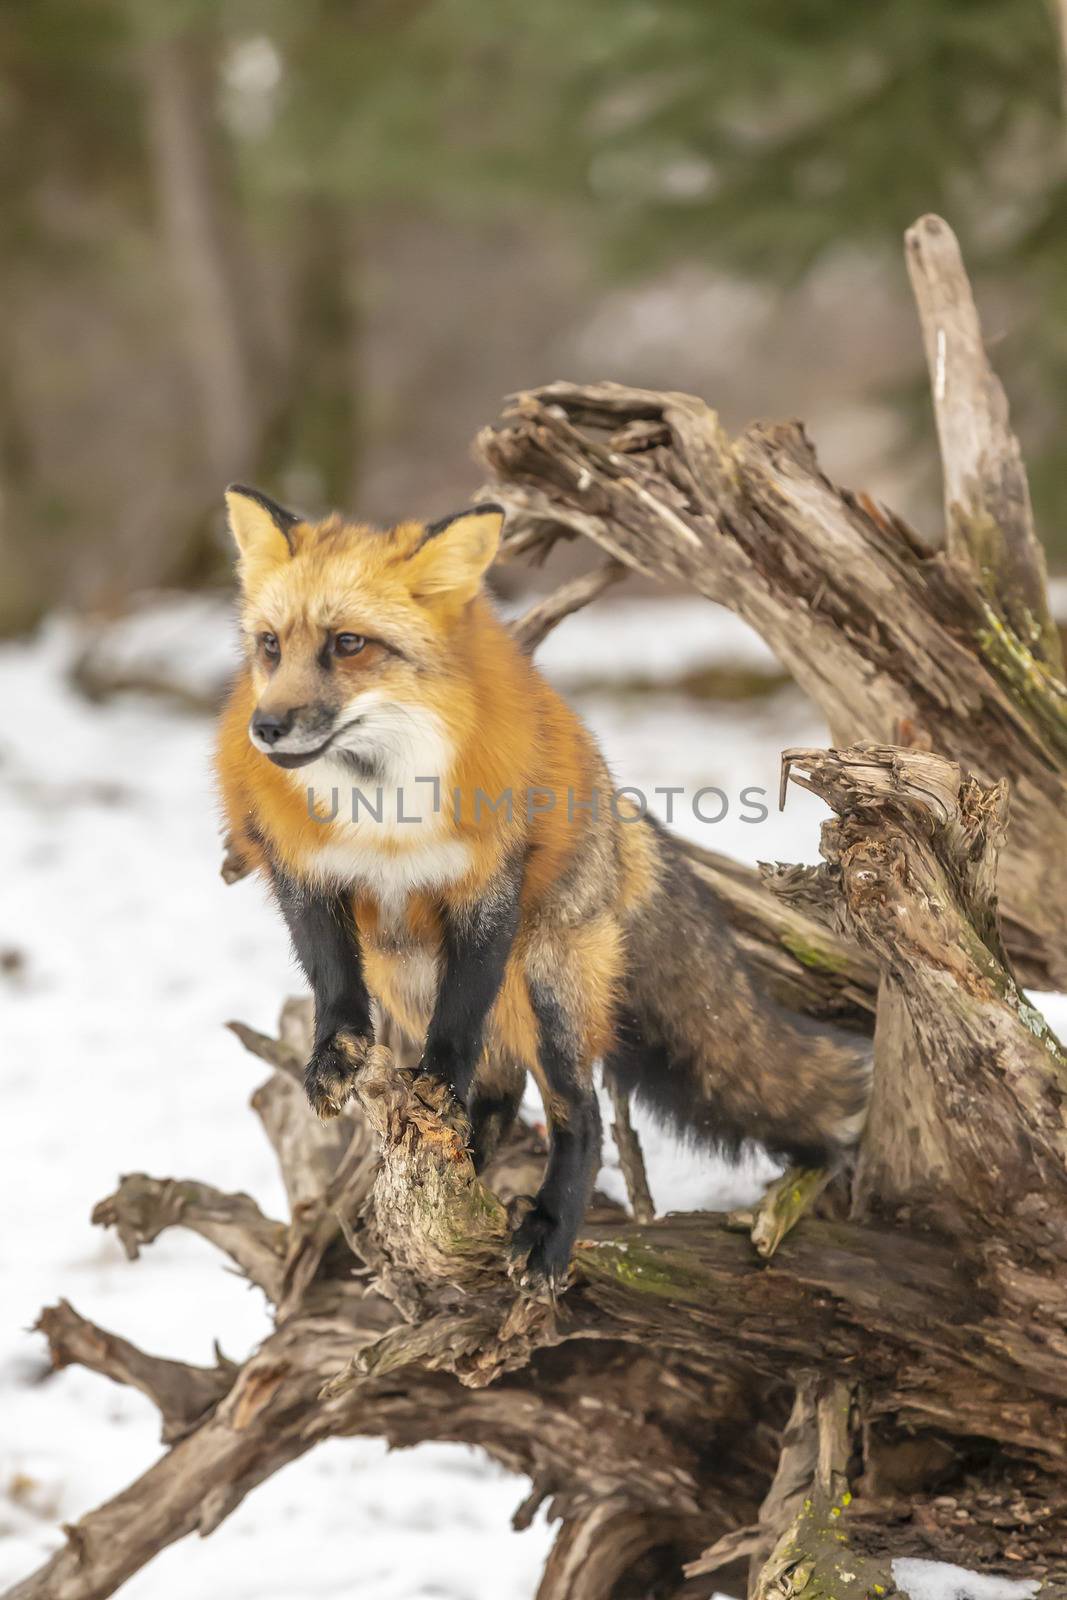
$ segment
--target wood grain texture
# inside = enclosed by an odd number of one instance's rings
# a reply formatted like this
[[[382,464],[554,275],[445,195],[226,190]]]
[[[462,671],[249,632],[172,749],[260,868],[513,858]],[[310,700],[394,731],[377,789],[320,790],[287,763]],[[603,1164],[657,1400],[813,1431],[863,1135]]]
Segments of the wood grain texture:
[[[730,440],[712,411],[695,397],[601,385],[554,384],[516,396],[498,425],[481,433],[477,448],[492,477],[487,492],[509,509],[506,547],[529,554],[563,538],[588,537],[609,555],[648,577],[681,583],[736,611],[765,639],[783,666],[822,709],[838,746],[865,741],[926,747],[958,761],[986,785],[1006,777],[1011,787],[1011,821],[1001,862],[1000,905],[1008,945],[1023,982],[1048,989],[1067,984],[1067,688],[1027,635],[1015,633],[1008,610],[990,598],[987,577],[950,550],[931,551],[902,522],[865,497],[836,487],[823,472],[800,424],[757,424]]]

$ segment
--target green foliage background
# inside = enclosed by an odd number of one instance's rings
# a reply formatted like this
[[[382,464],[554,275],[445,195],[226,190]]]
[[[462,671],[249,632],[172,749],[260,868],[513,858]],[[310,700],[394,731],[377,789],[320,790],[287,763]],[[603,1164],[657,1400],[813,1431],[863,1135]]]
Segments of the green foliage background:
[[[0,12],[0,273],[24,292],[36,273],[67,283],[72,294],[95,273],[136,271],[130,240],[152,235],[157,206],[141,59],[156,40],[177,41],[205,70],[201,98],[218,209],[238,215],[258,249],[295,250],[311,230],[350,241],[399,211],[472,218],[542,218],[581,239],[605,285],[690,259],[788,288],[830,250],[848,246],[899,257],[901,231],[924,210],[940,210],[956,227],[979,292],[1008,307],[995,353],[1029,449],[1040,523],[1053,550],[1067,556],[1067,475],[1059,440],[1067,366],[1067,154],[1063,61],[1053,0],[517,0],[32,0]],[[361,398],[314,392],[312,347],[301,367],[305,399],[262,421],[259,443],[276,480],[288,453],[330,459],[344,454]],[[281,74],[254,129],[227,115],[224,64],[238,44],[268,39]],[[27,492],[38,517],[48,498],[26,458],[17,400],[0,389],[0,472]],[[83,192],[112,220],[107,228],[56,227],[56,205]],[[308,340],[336,341],[344,305],[307,318]],[[316,294],[329,275],[320,258]]]

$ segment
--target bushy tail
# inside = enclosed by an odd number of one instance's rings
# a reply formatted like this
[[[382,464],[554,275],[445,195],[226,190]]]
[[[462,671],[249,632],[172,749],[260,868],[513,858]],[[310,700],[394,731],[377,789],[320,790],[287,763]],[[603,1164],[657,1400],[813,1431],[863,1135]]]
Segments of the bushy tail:
[[[869,1096],[872,1044],[864,1035],[787,1010],[757,985],[713,889],[701,879],[670,833],[649,821],[658,868],[656,887],[628,924],[629,968],[616,1048],[605,1062],[605,1070],[646,1106],[688,1138],[733,1153],[751,1140],[790,1160],[811,1166],[833,1161],[856,1140],[863,1125]]]

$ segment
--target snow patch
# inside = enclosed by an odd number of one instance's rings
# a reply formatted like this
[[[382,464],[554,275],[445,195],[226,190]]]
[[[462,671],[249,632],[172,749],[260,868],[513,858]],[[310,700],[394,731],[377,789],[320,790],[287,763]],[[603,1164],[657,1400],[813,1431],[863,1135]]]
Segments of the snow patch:
[[[979,1574],[952,1564],[914,1558],[898,1558],[891,1563],[894,1582],[914,1600],[1029,1600],[1039,1592],[1041,1585],[1038,1580],[1016,1580],[988,1574]]]

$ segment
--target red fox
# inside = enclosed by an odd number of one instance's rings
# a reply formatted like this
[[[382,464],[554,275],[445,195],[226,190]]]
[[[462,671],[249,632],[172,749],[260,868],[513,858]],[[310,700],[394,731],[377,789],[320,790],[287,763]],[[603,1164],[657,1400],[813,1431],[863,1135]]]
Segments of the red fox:
[[[343,1109],[373,1041],[372,998],[422,1047],[421,1068],[446,1082],[468,1110],[475,1161],[481,1166],[515,1115],[528,1070],[538,1082],[549,1125],[549,1153],[541,1189],[512,1241],[531,1282],[561,1283],[599,1164],[600,1126],[593,1081],[594,1062],[683,1131],[712,1146],[734,1150],[751,1140],[808,1165],[832,1160],[858,1136],[866,1105],[870,1047],[865,1039],[772,1006],[754,994],[752,976],[711,890],[699,879],[668,832],[617,797],[595,739],[509,635],[482,589],[504,525],[501,508],[486,503],[431,525],[408,521],[384,532],[337,517],[308,522],[253,490],[235,485],[226,495],[237,550],[246,661],[221,720],[217,768],[228,824],[242,853],[268,877],[315,998],[315,1036],[304,1082],[311,1105],[325,1119]],[[783,1037],[795,1066],[788,1078],[765,1057],[783,1060]]]

